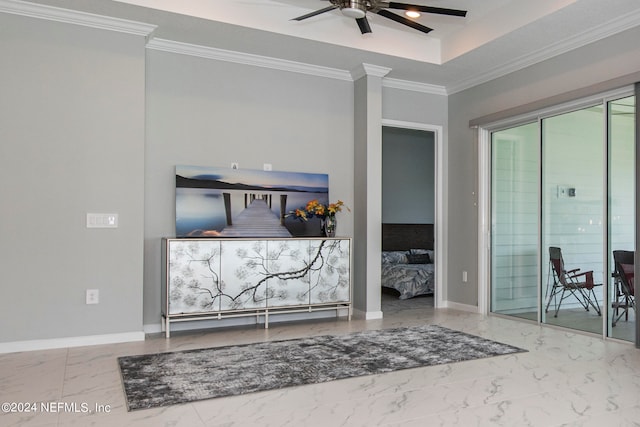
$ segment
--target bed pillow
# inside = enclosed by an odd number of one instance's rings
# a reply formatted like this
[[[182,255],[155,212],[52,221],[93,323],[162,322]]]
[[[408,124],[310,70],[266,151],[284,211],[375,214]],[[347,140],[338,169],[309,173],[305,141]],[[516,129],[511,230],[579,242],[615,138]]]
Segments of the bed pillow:
[[[407,257],[408,253],[405,251],[382,251],[382,264],[407,264]]]
[[[407,256],[408,264],[427,264],[431,263],[431,259],[429,255],[430,254],[424,253],[426,254],[408,254]]]
[[[418,255],[423,254],[429,254],[429,255],[433,260],[433,249],[412,249],[408,251],[410,254],[414,254]]]
[[[431,261],[429,262],[433,262],[434,256],[434,252],[433,250],[425,249],[410,249],[409,253],[418,255],[419,254],[428,254],[430,258]]]

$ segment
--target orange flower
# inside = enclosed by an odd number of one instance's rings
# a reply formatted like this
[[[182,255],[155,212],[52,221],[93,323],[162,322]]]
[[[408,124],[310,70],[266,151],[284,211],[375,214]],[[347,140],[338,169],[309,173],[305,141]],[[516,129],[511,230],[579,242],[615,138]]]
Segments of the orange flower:
[[[340,199],[335,203],[331,203],[327,205],[321,204],[316,198],[306,203],[305,208],[299,208],[294,211],[289,213],[289,215],[294,215],[298,218],[307,221],[309,217],[318,216],[318,217],[335,216],[336,212],[341,212],[343,206],[350,211],[350,209],[344,205],[344,204]]]
[[[339,200],[335,203],[330,203],[327,209],[329,215],[334,215],[338,212],[341,212],[342,208],[342,206],[345,204],[340,200]]]

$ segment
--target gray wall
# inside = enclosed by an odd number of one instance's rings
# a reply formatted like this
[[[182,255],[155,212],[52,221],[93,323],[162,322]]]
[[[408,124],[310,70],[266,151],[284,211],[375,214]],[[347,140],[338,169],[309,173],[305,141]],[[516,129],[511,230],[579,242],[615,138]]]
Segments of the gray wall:
[[[242,168],[260,168],[270,162],[275,170],[329,173],[331,200],[341,199],[353,209],[340,215],[338,234],[351,237],[360,214],[354,204],[354,82],[212,60],[145,48],[145,37],[0,13],[0,52],[6,60],[0,68],[0,175],[1,221],[0,260],[3,273],[3,297],[0,301],[0,320],[14,326],[0,331],[0,343],[132,333],[140,338],[144,327],[160,327],[160,238],[174,235],[174,168],[176,164],[227,166],[238,161]],[[442,125],[446,112],[446,97],[384,88],[383,107],[387,119]],[[86,229],[86,213],[119,213],[120,225],[117,229]],[[95,288],[100,290],[100,304],[85,305],[85,290]]]
[[[640,29],[636,28],[611,37],[478,86],[449,96],[448,170],[447,175],[449,199],[448,208],[448,259],[455,259],[456,263],[449,263],[447,289],[449,301],[476,306],[478,298],[477,274],[478,270],[478,213],[476,204],[478,167],[477,141],[474,130],[469,128],[469,121],[483,116],[510,109],[617,78],[640,70],[640,47],[637,42],[640,37]],[[469,271],[469,283],[462,283],[462,270]]]
[[[442,126],[446,136],[446,126],[448,122],[448,101],[447,96],[424,92],[419,89],[413,91],[384,86],[382,95],[383,99],[382,113],[385,120],[393,120],[423,124],[438,126]]]
[[[435,166],[434,132],[384,126],[383,130],[382,185],[382,223],[435,223],[435,184],[434,180]]]
[[[0,14],[0,53],[5,60],[0,68],[0,222],[0,260],[3,273],[0,320],[13,326],[0,332],[0,342],[142,331],[142,326],[160,324],[160,237],[174,235],[174,165],[179,164],[226,166],[237,161],[244,168],[261,168],[264,162],[272,163],[274,169],[329,173],[331,197],[354,205],[354,83],[150,50],[145,53],[143,37],[10,15]],[[477,185],[478,158],[474,131],[468,127],[469,120],[640,70],[639,29],[634,29],[466,91],[446,96],[382,87],[382,119],[443,126],[445,241],[447,258],[457,260],[448,266],[444,293],[449,301],[472,305],[477,303]],[[90,230],[85,227],[86,212],[118,212],[121,226],[114,230]],[[362,212],[354,210],[341,216],[338,234],[350,236]],[[100,288],[100,305],[85,306],[84,293],[87,288]],[[470,283],[461,282],[461,270],[469,271]]]
[[[273,170],[329,173],[331,201],[342,199],[353,211],[340,213],[338,217],[338,236],[352,236],[353,222],[359,214],[353,204],[353,82],[312,76],[153,50],[147,50],[147,100],[145,170],[145,236],[144,325],[160,325],[161,238],[175,236],[175,164],[230,167],[231,162],[238,162],[241,168],[262,169],[264,163],[272,163]]]
[[[144,168],[144,37],[5,14],[0,14],[0,141],[0,259],[2,296],[0,302],[0,342],[7,342],[103,334],[142,333],[142,296]],[[87,212],[119,213],[120,227],[116,229],[86,229]],[[85,305],[86,288],[100,289],[100,304]]]

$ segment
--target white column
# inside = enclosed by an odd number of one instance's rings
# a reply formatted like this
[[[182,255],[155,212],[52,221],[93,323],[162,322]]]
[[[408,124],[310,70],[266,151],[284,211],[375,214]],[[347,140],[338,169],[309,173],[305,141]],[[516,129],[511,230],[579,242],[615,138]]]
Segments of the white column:
[[[363,64],[351,73],[354,79],[354,255],[354,307],[356,312],[368,319],[382,319],[381,302],[381,259],[382,183],[382,79],[391,69],[368,64]]]

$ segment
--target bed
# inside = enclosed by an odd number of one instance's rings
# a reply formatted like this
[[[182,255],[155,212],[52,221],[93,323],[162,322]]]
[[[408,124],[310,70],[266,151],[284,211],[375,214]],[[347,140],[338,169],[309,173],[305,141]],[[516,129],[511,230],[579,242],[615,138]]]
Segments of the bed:
[[[399,299],[406,299],[421,295],[434,294],[434,275],[433,224],[396,224],[384,223],[382,227],[382,265],[381,278],[383,287],[393,289],[399,293]]]

